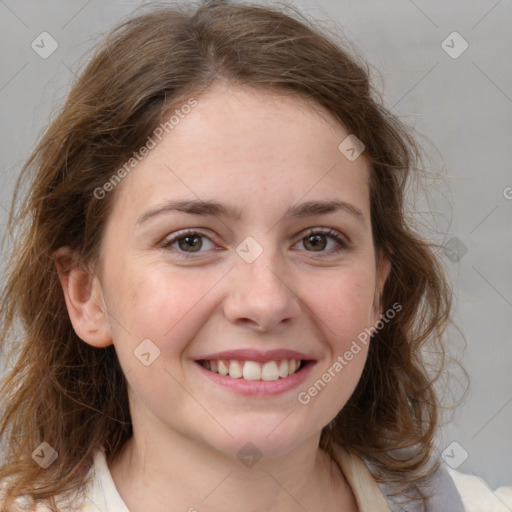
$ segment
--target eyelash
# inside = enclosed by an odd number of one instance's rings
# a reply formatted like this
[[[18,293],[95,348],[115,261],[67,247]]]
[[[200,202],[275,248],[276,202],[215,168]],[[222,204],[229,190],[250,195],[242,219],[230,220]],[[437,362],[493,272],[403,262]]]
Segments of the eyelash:
[[[333,255],[347,250],[350,246],[350,245],[339,232],[331,228],[326,229],[316,228],[309,228],[297,243],[301,242],[312,235],[319,234],[324,235],[336,241],[339,245],[339,247],[328,252],[322,251],[318,251],[321,254]],[[195,230],[187,230],[176,233],[172,238],[164,239],[159,246],[164,249],[169,249],[175,243],[189,236],[197,236],[204,237],[211,241],[209,237],[203,232]],[[196,258],[203,251],[190,253],[172,248],[182,257],[186,259]],[[306,251],[314,253],[317,251]]]

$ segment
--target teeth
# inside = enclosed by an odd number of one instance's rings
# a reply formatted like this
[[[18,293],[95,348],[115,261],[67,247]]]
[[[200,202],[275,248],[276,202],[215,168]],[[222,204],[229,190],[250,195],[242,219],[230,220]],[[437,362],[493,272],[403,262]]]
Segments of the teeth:
[[[262,380],[267,381],[273,381],[278,380],[279,376],[279,372],[277,364],[275,361],[270,361],[265,363],[262,367],[261,374]]]
[[[289,375],[288,371],[289,367],[288,362],[287,360],[282,360],[279,369],[279,377],[283,378],[288,376]]]
[[[235,360],[230,360],[229,369],[229,376],[232,378],[240,378],[244,375],[243,374],[242,366],[239,361]]]
[[[262,370],[259,363],[252,361],[246,361],[243,367],[243,378],[247,380],[261,380],[262,374]]]
[[[218,373],[223,376],[224,376],[228,375],[229,371],[229,369],[228,365],[226,365],[224,361],[220,360],[218,362]]]
[[[201,363],[206,369],[224,376],[228,376],[235,379],[242,378],[245,380],[252,380],[275,381],[280,378],[284,378],[297,372],[301,364],[301,360],[289,359],[291,360],[271,361],[263,363],[253,361],[223,360],[216,360],[204,361]]]

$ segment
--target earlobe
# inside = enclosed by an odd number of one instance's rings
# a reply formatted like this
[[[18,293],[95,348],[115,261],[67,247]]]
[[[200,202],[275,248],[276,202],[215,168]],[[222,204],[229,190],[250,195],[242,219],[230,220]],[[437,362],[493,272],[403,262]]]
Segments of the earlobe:
[[[68,247],[62,247],[54,252],[53,257],[62,288],[70,320],[77,335],[85,342],[95,347],[105,347],[112,344],[112,340],[100,282],[97,277],[89,269],[79,265],[77,255]]]

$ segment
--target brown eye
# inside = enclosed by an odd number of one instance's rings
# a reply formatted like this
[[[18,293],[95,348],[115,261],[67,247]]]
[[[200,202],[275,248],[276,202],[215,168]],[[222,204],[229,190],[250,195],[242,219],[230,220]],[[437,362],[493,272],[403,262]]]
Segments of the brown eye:
[[[342,235],[335,230],[331,229],[324,230],[313,228],[306,233],[306,236],[301,239],[299,243],[301,243],[307,252],[316,252],[326,256],[334,254],[348,249],[350,245],[344,238]],[[329,240],[335,242],[330,244]]]
[[[316,251],[322,251],[327,245],[326,236],[322,234],[315,234],[309,236],[305,238],[304,246],[307,248],[311,248],[311,250]]]
[[[201,236],[194,235],[190,235],[181,238],[177,240],[179,246],[181,250],[188,252],[195,252],[201,248],[203,244],[202,241]]]
[[[206,250],[215,248],[215,244],[203,233],[195,231],[181,231],[165,239],[160,245],[163,249],[170,250],[181,256],[186,257],[193,254],[203,254]],[[209,243],[211,247],[207,247]]]

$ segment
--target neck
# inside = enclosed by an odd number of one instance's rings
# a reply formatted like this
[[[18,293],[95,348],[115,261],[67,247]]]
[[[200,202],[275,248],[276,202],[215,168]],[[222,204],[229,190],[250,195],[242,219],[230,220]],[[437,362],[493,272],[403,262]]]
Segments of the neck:
[[[263,457],[255,463],[249,459],[246,466],[237,458],[230,457],[194,440],[167,430],[165,436],[153,435],[140,435],[134,425],[134,435],[109,465],[113,480],[123,500],[132,512],[154,511],[181,512],[256,510],[287,512],[302,510],[332,509],[329,505],[336,504],[336,508],[349,511],[357,511],[354,496],[342,473],[326,453],[318,447],[319,436],[308,440],[287,454],[273,457]]]

